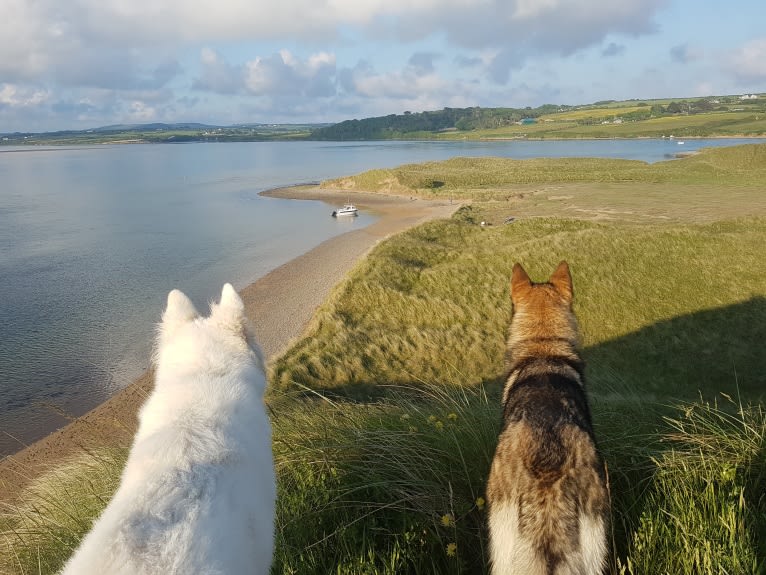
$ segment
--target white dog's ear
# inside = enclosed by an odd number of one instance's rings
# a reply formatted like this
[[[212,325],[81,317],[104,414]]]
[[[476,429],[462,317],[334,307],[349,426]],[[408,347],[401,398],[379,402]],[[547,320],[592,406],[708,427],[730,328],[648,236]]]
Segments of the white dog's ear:
[[[168,294],[167,305],[162,317],[162,326],[167,329],[193,320],[200,315],[191,300],[182,292],[178,289],[174,289]]]
[[[227,283],[223,287],[220,302],[219,304],[212,306],[211,319],[220,325],[230,328],[236,332],[244,335],[246,322],[244,303],[231,284]]]

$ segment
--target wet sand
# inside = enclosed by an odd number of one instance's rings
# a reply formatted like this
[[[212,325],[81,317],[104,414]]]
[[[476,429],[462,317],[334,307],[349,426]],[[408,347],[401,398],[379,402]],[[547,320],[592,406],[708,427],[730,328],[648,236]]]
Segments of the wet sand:
[[[351,201],[361,210],[376,215],[379,219],[370,226],[331,238],[308,252],[279,267],[240,292],[266,358],[271,360],[286,349],[292,341],[300,337],[317,308],[360,259],[381,240],[431,219],[448,217],[460,206],[446,201],[430,201],[392,195],[324,189],[314,186],[299,186],[263,192],[264,196],[297,199],[321,200],[335,207]],[[10,501],[28,483],[47,468],[80,451],[108,446],[129,446],[137,425],[137,412],[153,386],[153,373],[149,371],[104,403],[39,441],[0,461],[0,501]]]

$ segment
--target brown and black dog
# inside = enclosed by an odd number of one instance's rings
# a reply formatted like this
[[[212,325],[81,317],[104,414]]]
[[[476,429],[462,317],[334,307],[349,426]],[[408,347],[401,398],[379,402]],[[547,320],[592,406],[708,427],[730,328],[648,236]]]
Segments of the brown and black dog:
[[[580,356],[577,321],[572,309],[573,291],[571,276],[566,262],[561,262],[547,283],[534,284],[519,263],[513,267],[511,286],[513,314],[508,342],[508,376],[503,393],[503,424],[491,469],[487,490],[492,575],[516,574],[533,575],[586,575],[603,573],[607,565],[608,546],[609,498],[605,468],[596,446],[584,384],[584,363]]]

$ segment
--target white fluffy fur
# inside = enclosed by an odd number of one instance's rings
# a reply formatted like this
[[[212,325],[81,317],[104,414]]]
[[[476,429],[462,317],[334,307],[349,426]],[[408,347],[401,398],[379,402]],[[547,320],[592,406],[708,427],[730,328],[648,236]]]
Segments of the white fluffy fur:
[[[580,542],[581,555],[580,559],[584,572],[598,574],[603,573],[605,565],[605,560],[608,556],[606,527],[604,523],[601,519],[580,515]]]
[[[490,531],[492,535],[490,543],[490,556],[493,574],[511,575],[515,573],[534,575],[544,575],[545,571],[541,561],[536,558],[536,554],[530,543],[520,535],[518,509],[514,504],[503,502],[495,508],[490,516]]]
[[[211,306],[210,318],[201,318],[189,299],[178,290],[171,291],[158,335],[155,388],[139,414],[139,427],[117,493],[63,570],[65,575],[148,574],[267,574],[271,565],[276,493],[270,427],[263,400],[266,382],[261,355],[247,328],[243,303],[230,284],[224,286],[220,304]]]
[[[503,501],[493,512],[489,519],[492,536],[490,543],[490,555],[493,575],[550,575],[541,555],[537,553],[528,540],[520,534],[518,508],[512,504]],[[579,549],[567,557],[556,569],[556,575],[597,575],[604,572],[604,559],[607,555],[605,527],[603,520],[580,515],[580,536]]]

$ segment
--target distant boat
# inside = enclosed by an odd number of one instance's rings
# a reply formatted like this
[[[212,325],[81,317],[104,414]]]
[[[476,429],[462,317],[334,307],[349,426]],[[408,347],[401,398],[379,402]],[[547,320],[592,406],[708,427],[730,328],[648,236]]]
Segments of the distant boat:
[[[677,145],[683,145],[686,143],[683,141],[679,141],[678,140]]]
[[[357,208],[351,204],[347,204],[343,206],[343,207],[333,211],[332,214],[333,217],[350,216],[357,216],[358,212]]]

